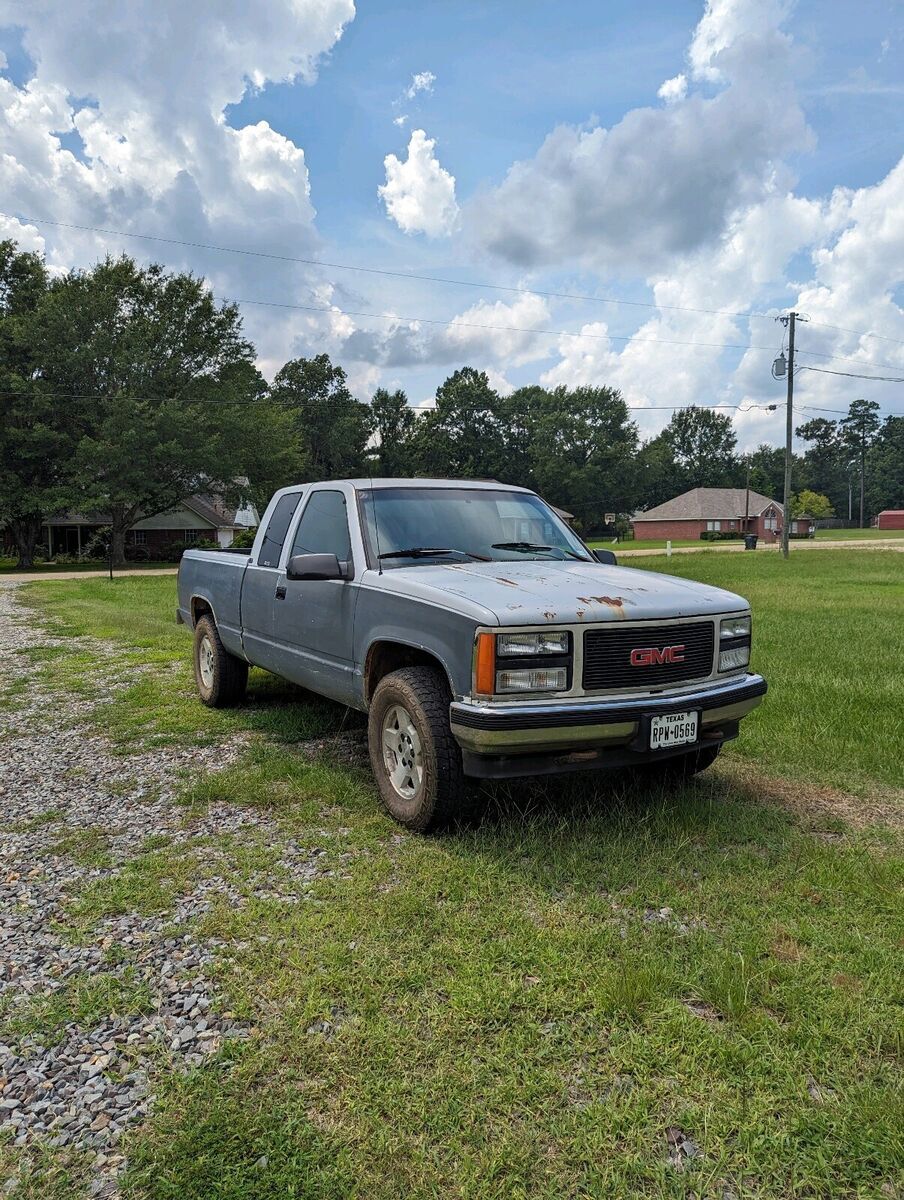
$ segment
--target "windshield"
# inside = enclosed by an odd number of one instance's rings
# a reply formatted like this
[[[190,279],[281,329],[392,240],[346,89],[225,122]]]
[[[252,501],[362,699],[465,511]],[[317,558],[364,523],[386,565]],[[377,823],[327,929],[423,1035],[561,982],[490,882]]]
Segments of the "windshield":
[[[363,489],[359,492],[370,561],[375,564],[379,555],[384,571],[425,562],[506,561],[569,559],[589,560],[583,544],[538,496],[498,489],[436,488],[407,487]]]

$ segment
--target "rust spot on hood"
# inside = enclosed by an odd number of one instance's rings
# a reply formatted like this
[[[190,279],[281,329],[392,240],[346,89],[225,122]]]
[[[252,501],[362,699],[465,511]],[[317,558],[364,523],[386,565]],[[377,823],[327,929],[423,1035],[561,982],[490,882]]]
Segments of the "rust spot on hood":
[[[507,586],[515,587],[519,586],[515,582],[507,578],[503,577],[496,577],[497,581]]]
[[[551,620],[555,619],[556,615],[555,611],[547,611],[542,614],[547,620]]]

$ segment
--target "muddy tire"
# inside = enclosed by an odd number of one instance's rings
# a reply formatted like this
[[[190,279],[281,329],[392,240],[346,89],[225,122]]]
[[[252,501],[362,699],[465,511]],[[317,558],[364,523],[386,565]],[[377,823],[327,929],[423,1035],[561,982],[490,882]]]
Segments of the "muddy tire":
[[[397,822],[412,831],[424,833],[445,827],[464,814],[465,787],[461,751],[451,732],[449,710],[451,696],[445,678],[438,669],[416,666],[398,670],[384,677],[376,689],[370,706],[368,732],[370,759],[384,807]]]
[[[209,616],[202,616],[195,626],[193,660],[195,681],[200,698],[205,705],[217,708],[238,704],[245,696],[248,674],[248,663],[228,652],[223,646],[213,619]]]
[[[667,786],[679,785],[708,768],[714,763],[721,749],[721,745],[702,747],[683,755],[674,756],[659,763],[647,764],[642,769],[644,776],[647,780]]]

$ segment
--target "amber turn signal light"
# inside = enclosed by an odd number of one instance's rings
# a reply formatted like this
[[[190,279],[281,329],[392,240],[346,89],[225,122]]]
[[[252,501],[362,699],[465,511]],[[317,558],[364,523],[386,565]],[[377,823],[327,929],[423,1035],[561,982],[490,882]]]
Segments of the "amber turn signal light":
[[[491,633],[479,633],[477,637],[475,678],[475,692],[484,695],[493,695],[495,688],[495,635]]]

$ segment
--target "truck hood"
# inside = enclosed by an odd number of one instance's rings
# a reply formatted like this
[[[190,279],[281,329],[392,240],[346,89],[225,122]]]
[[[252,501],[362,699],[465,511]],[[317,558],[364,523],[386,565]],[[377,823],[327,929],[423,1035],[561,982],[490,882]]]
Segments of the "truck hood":
[[[492,614],[500,625],[526,625],[596,623],[612,621],[670,619],[749,610],[749,603],[734,593],[697,582],[665,574],[588,562],[550,560],[518,562],[420,564],[384,572],[380,583],[386,589],[431,600],[478,615],[479,610]]]

